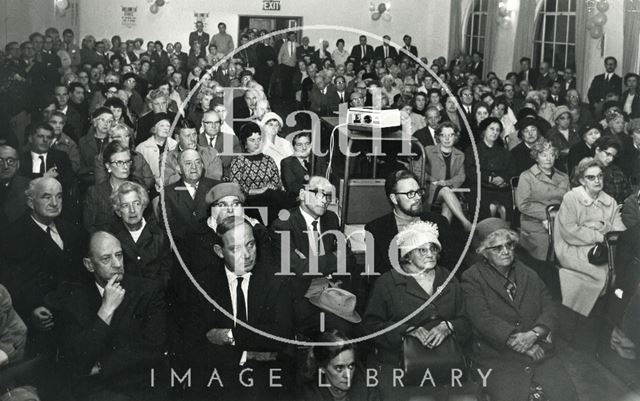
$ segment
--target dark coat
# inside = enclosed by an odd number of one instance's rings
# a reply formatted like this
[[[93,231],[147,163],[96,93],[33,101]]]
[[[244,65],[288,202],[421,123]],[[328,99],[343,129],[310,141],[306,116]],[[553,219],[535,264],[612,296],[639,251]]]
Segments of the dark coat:
[[[572,175],[574,169],[583,158],[588,157],[594,157],[595,149],[594,147],[589,148],[584,141],[581,141],[571,146],[568,156],[567,163],[567,174]]]
[[[100,374],[94,378],[109,390],[122,392],[138,390],[140,386],[148,386],[149,370],[157,365],[162,358],[166,339],[166,309],[162,291],[157,283],[144,279],[125,275],[121,284],[126,293],[122,302],[115,312],[109,326],[97,315],[102,299],[94,282],[86,284],[65,283],[61,286],[52,302],[56,317],[56,334],[61,345],[60,354],[63,363],[75,377],[88,375],[94,365],[99,361],[102,368]]]
[[[382,274],[393,269],[389,258],[389,250],[391,246],[391,242],[398,233],[398,229],[394,213],[392,212],[365,224],[365,231],[369,232],[375,240],[374,254],[375,258],[375,272]],[[451,232],[449,224],[446,218],[439,214],[428,212],[423,212],[420,220],[434,223],[438,226],[439,236],[439,240],[441,244],[452,244],[452,239]],[[441,265],[447,268],[454,268],[456,261],[455,255],[445,246],[443,249],[440,261]]]
[[[374,56],[376,58],[384,59],[384,45],[383,45],[375,47]],[[388,56],[386,57],[392,57],[395,61],[398,57],[398,52],[396,48],[390,45],[388,47]]]
[[[362,55],[361,45],[359,44],[353,46],[350,55],[350,57],[354,59],[356,63],[357,64],[361,63],[363,59],[366,59],[370,61],[374,55],[374,50],[372,46],[368,44],[365,47],[365,54],[363,58]]]
[[[93,127],[87,134],[80,138],[78,145],[80,156],[80,168],[78,174],[81,181],[89,185],[95,183],[95,160],[98,155],[100,155],[109,141],[108,137],[103,138],[100,149],[93,134]]]
[[[195,40],[200,46],[200,48],[202,52],[201,54],[206,54],[207,48],[209,44],[210,40],[210,35],[206,32],[202,32],[199,37],[197,30],[189,33],[189,47]]]
[[[376,282],[364,315],[363,323],[367,333],[375,333],[400,321],[424,305],[430,297],[414,278],[402,274],[392,269],[381,277]],[[380,360],[387,363],[397,363],[402,355],[402,337],[409,327],[414,327],[425,324],[430,317],[436,315],[452,324],[458,341],[462,344],[468,339],[471,333],[470,324],[464,314],[462,292],[460,285],[455,276],[434,300],[414,317],[403,323],[393,330],[375,337],[375,342]],[[446,268],[436,267],[433,286],[434,290],[443,284],[450,274]]]
[[[631,114],[624,113],[628,118],[632,119],[639,118],[640,116],[640,94],[636,93],[636,94],[633,99],[631,106]],[[622,95],[620,104],[623,108],[626,103],[628,95],[629,97],[629,92],[627,89]]]
[[[214,144],[214,148],[218,153],[222,162],[223,169],[226,170],[229,166],[234,157],[235,154],[242,154],[244,151],[240,144],[239,140],[237,136],[220,132],[217,136]],[[210,146],[205,133],[198,134],[198,145],[207,147]],[[232,145],[232,151],[231,153],[228,148],[225,153],[225,143],[229,141]],[[230,138],[226,140],[225,138]]]
[[[285,190],[291,195],[297,197],[300,191],[308,181],[312,172],[307,170],[305,167],[296,156],[288,156],[281,161],[281,177]]]
[[[55,167],[57,168],[58,174],[57,180],[61,183],[66,195],[70,189],[74,187],[76,183],[75,175],[73,171],[69,157],[65,152],[55,149],[50,149],[47,153],[45,170],[48,171]],[[30,151],[25,151],[20,157],[20,168],[18,173],[27,179],[31,180],[42,176],[43,175],[31,173],[33,164]]]
[[[539,74],[538,70],[529,69],[528,72],[528,82],[530,83],[531,87],[535,87]],[[525,71],[520,71],[517,75],[517,84],[524,80],[526,75]]]
[[[112,225],[109,231],[120,241],[124,255],[123,263],[126,268],[127,275],[149,279],[160,282],[165,288],[169,281],[173,263],[171,252],[171,246],[164,231],[157,223],[154,219],[148,219],[137,242],[134,242],[133,238],[124,224],[120,221]]]
[[[2,273],[2,281],[13,296],[14,306],[19,315],[27,317],[37,307],[45,305],[45,296],[55,290],[59,283],[66,280],[80,281],[88,275],[81,261],[85,251],[86,234],[75,225],[59,219],[55,221],[56,228],[65,245],[62,251],[51,237],[34,222],[30,213],[25,213],[21,218],[10,225],[7,231],[11,235],[5,235],[0,242],[2,249],[2,254],[10,269]],[[25,319],[27,323],[31,320]]]
[[[12,179],[5,184],[0,183],[0,227],[5,227],[9,224],[19,219],[28,209],[25,191],[29,186],[30,180],[16,173]]]
[[[534,363],[528,356],[517,353],[506,346],[507,339],[515,332],[526,332],[537,326],[544,326],[553,332],[556,326],[556,312],[552,299],[544,284],[534,271],[516,261],[514,267],[515,281],[517,286],[515,301],[511,301],[504,287],[504,279],[484,261],[480,261],[462,274],[462,287],[466,314],[471,323],[473,331],[472,352],[471,357],[480,369],[493,369],[488,381],[488,391],[492,400],[501,401],[527,400],[532,379],[541,384],[549,399],[568,400],[577,400],[575,389],[570,381],[558,381],[558,377],[569,377],[560,360],[552,356],[538,363]]]
[[[418,51],[416,46],[412,45],[408,47],[408,46],[405,45],[401,48],[403,49],[414,55],[416,57],[418,57]],[[405,54],[401,52],[399,52],[399,56],[397,57],[401,58],[405,56]]]
[[[99,184],[93,185],[88,189],[83,202],[83,221],[85,229],[90,233],[103,230],[108,230],[118,219],[113,210],[110,198],[112,194],[112,187],[110,181],[108,180]]]
[[[338,106],[340,102],[339,97],[334,87],[330,85],[326,87],[326,93],[324,94],[320,91],[318,87],[314,85],[309,94],[309,106],[310,110],[320,116],[328,116],[333,115],[333,112],[338,110]]]
[[[528,169],[535,164],[535,160],[531,157],[530,153],[531,149],[527,147],[524,141],[517,145],[510,151],[511,155],[512,165],[512,176],[520,176],[521,173]]]
[[[589,88],[587,96],[591,105],[603,101],[608,93],[613,93],[619,96],[622,92],[622,78],[616,74],[614,72],[609,82],[605,81],[605,74],[601,74],[594,77]]]
[[[195,199],[191,197],[182,179],[175,183],[165,188],[164,204],[167,216],[167,222],[170,228],[170,232],[175,240],[184,239],[188,233],[198,232],[206,226],[206,222],[209,212],[209,206],[206,202],[205,198],[208,191],[219,182],[205,177],[200,179],[195,195]]]

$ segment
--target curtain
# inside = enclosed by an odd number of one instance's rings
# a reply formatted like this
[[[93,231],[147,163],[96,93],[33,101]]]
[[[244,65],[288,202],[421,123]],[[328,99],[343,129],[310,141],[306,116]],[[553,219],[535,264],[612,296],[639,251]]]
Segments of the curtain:
[[[514,47],[514,54],[512,71],[519,72],[520,70],[520,58],[525,57],[533,58],[534,45],[536,22],[536,7],[538,3],[537,1],[527,0],[521,0],[518,13]]]
[[[628,72],[637,72],[637,65],[639,49],[640,27],[640,12],[634,10],[637,9],[631,1],[625,1],[625,11],[623,23],[623,40],[625,44],[623,53],[622,71],[624,75]]]
[[[483,80],[488,72],[493,71],[494,55],[495,45],[497,37],[498,27],[498,23],[496,19],[498,15],[498,5],[500,0],[489,0],[487,14],[487,24],[485,32],[483,62],[483,77],[479,77]]]
[[[450,13],[449,36],[448,63],[454,60],[462,49],[462,38],[464,34],[462,30],[461,15],[461,1],[457,0],[451,0]]]
[[[589,33],[586,29],[587,15],[586,5],[584,1],[576,1],[576,20],[575,53],[575,61],[576,87],[584,97],[583,90],[588,83],[586,82],[588,79],[585,75],[585,68],[586,64],[585,62],[587,45],[591,39]]]

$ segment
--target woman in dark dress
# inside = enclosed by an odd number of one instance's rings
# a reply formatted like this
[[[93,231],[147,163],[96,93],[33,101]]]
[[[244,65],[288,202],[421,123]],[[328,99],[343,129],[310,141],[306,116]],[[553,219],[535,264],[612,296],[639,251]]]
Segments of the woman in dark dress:
[[[602,130],[600,126],[596,124],[597,125],[587,125],[581,129],[580,133],[581,141],[571,146],[568,156],[568,175],[571,177],[575,168],[582,159],[586,157],[594,157],[595,151],[594,144],[602,135]]]
[[[529,116],[516,122],[516,127],[518,130],[518,138],[523,140],[510,151],[513,164],[513,176],[518,176],[535,164],[535,160],[530,157],[531,150],[534,144],[542,137],[540,128],[537,120]]]

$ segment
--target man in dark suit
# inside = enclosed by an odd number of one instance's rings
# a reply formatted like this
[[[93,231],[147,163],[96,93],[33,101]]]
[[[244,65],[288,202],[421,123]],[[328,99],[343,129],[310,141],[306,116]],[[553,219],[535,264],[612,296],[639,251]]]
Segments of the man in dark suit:
[[[82,137],[85,133],[85,127],[86,123],[80,113],[73,108],[69,106],[69,89],[63,85],[57,85],[54,89],[54,93],[56,100],[56,108],[66,116],[66,122],[64,132],[77,143],[80,137]]]
[[[5,145],[0,145],[0,227],[5,228],[9,224],[15,221],[23,215],[28,210],[25,191],[29,185],[29,180],[21,175],[17,174],[20,167],[20,162],[17,151],[12,147]]]
[[[356,65],[360,65],[364,60],[370,61],[374,55],[374,50],[372,46],[367,44],[367,39],[365,35],[361,35],[359,38],[359,45],[354,45],[349,56],[355,60]]]
[[[403,37],[404,46],[402,48],[406,51],[412,54],[417,58],[418,56],[418,51],[416,46],[412,45],[412,38],[410,35],[406,34]],[[399,53],[399,58],[400,58],[407,56],[403,53]]]
[[[100,231],[92,234],[88,252],[83,260],[85,268],[93,276],[90,283],[63,283],[51,302],[56,312],[56,330],[60,345],[60,359],[72,377],[72,386],[79,398],[100,395],[101,399],[124,399],[147,400],[162,399],[157,387],[153,389],[149,383],[151,368],[160,373],[166,338],[166,309],[162,291],[158,283],[126,274],[123,259],[123,250],[119,240],[109,233]]]
[[[430,105],[425,112],[427,122],[427,126],[424,127],[414,132],[413,136],[419,140],[423,147],[431,146],[437,144],[436,137],[436,132],[439,124],[442,117],[440,113],[436,107]]]
[[[640,75],[633,73],[627,73],[624,78],[626,89],[621,98],[622,110],[625,116],[630,119],[640,118],[640,99],[638,85],[640,82]]]
[[[550,85],[549,90],[548,101],[556,106],[564,105],[566,104],[566,100],[563,94],[562,85],[562,81],[556,80]]]
[[[531,87],[535,87],[536,82],[539,74],[538,71],[531,69],[531,59],[528,57],[522,57],[520,60],[521,71],[518,74],[516,78],[518,83],[524,80],[528,81]]]
[[[332,60],[331,52],[328,51],[329,43],[327,40],[323,40],[321,46],[318,50],[314,51],[312,59],[317,65],[322,66],[325,60],[333,61]]]
[[[390,248],[395,241],[395,237],[404,226],[413,221],[429,221],[438,225],[439,237],[442,244],[453,244],[449,223],[444,216],[426,211],[427,206],[423,204],[425,193],[418,183],[418,178],[411,172],[407,170],[399,170],[388,176],[385,183],[385,190],[387,197],[393,208],[393,212],[372,221],[365,225],[365,231],[371,234],[375,241],[374,253],[375,259],[375,272],[381,274],[393,269],[389,256]],[[449,269],[453,268],[457,260],[457,256],[450,246],[445,245],[439,263]],[[396,258],[394,263],[399,263]]]
[[[383,35],[383,44],[375,48],[374,55],[375,58],[379,58],[385,60],[388,58],[392,58],[395,61],[398,57],[398,52],[395,47],[391,46],[389,42],[391,40],[389,35]]]
[[[299,60],[304,59],[305,55],[312,58],[315,51],[315,46],[309,46],[309,38],[305,36],[306,37],[303,37],[301,41],[301,45],[296,48],[296,58]]]
[[[550,66],[549,62],[543,61],[540,66],[538,75],[534,86],[535,90],[539,90],[544,88],[548,88],[551,84],[553,80],[551,76],[549,71],[551,67]]]
[[[572,68],[565,68],[564,74],[562,78],[563,89],[562,91],[565,95],[569,90],[576,89],[576,82],[573,70]]]
[[[483,71],[483,57],[481,53],[475,50],[472,54],[472,61],[470,65],[469,66],[469,73],[470,73],[476,76],[481,80],[484,78]]]
[[[332,115],[333,112],[338,110],[338,105],[340,101],[334,86],[329,85],[328,77],[322,72],[316,73],[315,84],[309,94],[309,109],[317,115],[322,117]]]
[[[204,113],[202,120],[202,124],[204,128],[204,133],[199,134],[198,139],[198,145],[213,147],[219,153],[222,163],[223,171],[228,168],[234,156],[243,153],[238,137],[234,135],[224,133],[220,131],[221,124],[221,120],[218,114],[214,110],[210,110]]]
[[[206,269],[200,280],[203,289],[215,302],[213,306],[199,293],[194,292],[189,302],[189,314],[184,329],[184,353],[186,366],[193,367],[196,374],[194,387],[206,391],[214,391],[224,400],[244,399],[256,389],[245,389],[238,381],[239,371],[249,368],[253,369],[251,376],[260,390],[261,398],[272,399],[283,390],[287,389],[287,376],[291,375],[287,344],[256,333],[257,329],[274,336],[289,339],[293,338],[293,313],[290,289],[286,280],[276,275],[279,266],[267,263],[260,255],[265,249],[257,245],[253,227],[241,217],[228,216],[217,227],[217,235],[214,251],[223,264]],[[281,368],[282,388],[268,385],[269,369]],[[206,387],[213,369],[217,370],[220,380],[214,382],[210,390]]]
[[[3,282],[13,296],[15,308],[29,326],[32,347],[31,352],[38,353],[47,353],[55,350],[52,346],[51,330],[57,323],[56,318],[45,302],[46,296],[54,291],[61,282],[67,280],[80,281],[83,276],[81,259],[85,241],[85,234],[75,225],[62,220],[60,216],[62,209],[62,186],[55,178],[42,177],[31,180],[27,193],[27,202],[30,212],[25,214],[11,225],[2,235],[2,253],[11,270],[2,272]]]
[[[587,94],[587,97],[591,106],[595,111],[596,116],[600,114],[602,105],[607,95],[611,93],[619,96],[622,92],[622,78],[615,73],[617,66],[617,61],[615,57],[610,56],[605,58],[605,73],[597,75],[593,78]]]
[[[202,30],[204,26],[202,21],[196,21],[196,31],[191,32],[189,35],[189,44],[193,44],[194,42],[199,43],[202,54],[206,54],[206,49],[209,43],[210,39],[210,35]]]

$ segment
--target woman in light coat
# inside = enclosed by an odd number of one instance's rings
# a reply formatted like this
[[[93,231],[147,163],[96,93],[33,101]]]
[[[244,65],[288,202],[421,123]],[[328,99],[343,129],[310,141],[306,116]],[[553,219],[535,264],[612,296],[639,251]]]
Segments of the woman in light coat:
[[[161,172],[162,174],[161,163],[164,153],[175,149],[177,145],[177,141],[170,137],[171,125],[169,117],[166,113],[158,113],[155,117],[155,123],[151,130],[152,136],[140,144],[136,148],[136,152],[140,153],[148,163],[150,168],[153,173],[156,183],[156,191],[162,187]]]
[[[565,194],[554,225],[554,246],[557,258],[561,268],[559,272],[563,305],[583,316],[588,316],[600,297],[606,293],[606,288],[609,277],[607,264],[595,265],[588,262],[588,252],[596,243],[604,241],[605,234],[610,231],[625,230],[616,201],[603,191],[603,172],[598,163],[592,158],[585,158],[576,166],[575,177],[580,185]]]
[[[537,163],[521,174],[515,196],[516,204],[521,214],[520,223],[520,245],[529,252],[532,257],[540,261],[546,260],[549,239],[548,232],[548,221],[546,215],[546,207],[552,204],[561,204],[563,196],[570,190],[569,178],[566,174],[554,168],[554,163],[559,151],[548,141],[537,141],[531,149],[531,156]]]

